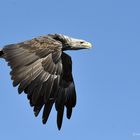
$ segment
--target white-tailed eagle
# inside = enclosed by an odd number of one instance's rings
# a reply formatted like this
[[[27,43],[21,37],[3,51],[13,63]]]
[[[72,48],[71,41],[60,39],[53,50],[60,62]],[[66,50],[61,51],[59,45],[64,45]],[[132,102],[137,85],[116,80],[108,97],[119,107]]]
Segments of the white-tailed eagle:
[[[42,121],[44,125],[47,121],[52,107],[55,102],[55,106],[57,113],[57,124],[59,131],[62,124],[64,108],[66,107],[67,117],[69,119],[71,118],[73,106],[74,108],[76,104],[76,94],[75,87],[72,74],[72,64],[71,57],[63,51],[70,50],[76,50],[90,48],[92,47],[91,43],[79,39],[75,39],[61,34],[47,34],[49,35],[42,36],[26,41],[20,43],[7,45],[2,49],[0,51],[0,58],[4,58],[8,63],[12,70],[10,74],[13,81],[13,87],[18,86],[18,90],[19,94],[23,92],[27,94],[27,97],[30,102],[30,104],[33,108],[35,116],[37,116],[43,107]]]

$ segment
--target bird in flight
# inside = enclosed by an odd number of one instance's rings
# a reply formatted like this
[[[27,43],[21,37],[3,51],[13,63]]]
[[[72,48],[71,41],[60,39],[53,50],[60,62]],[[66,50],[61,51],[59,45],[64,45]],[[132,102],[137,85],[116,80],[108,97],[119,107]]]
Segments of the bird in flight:
[[[66,107],[66,115],[69,120],[72,114],[72,110],[76,103],[76,95],[75,86],[72,74],[72,61],[70,56],[63,51],[72,50],[87,49],[92,47],[92,44],[84,40],[72,38],[61,34],[47,34],[49,35],[42,36],[25,41],[20,43],[7,45],[2,49],[0,49],[0,58],[4,58],[8,63],[11,68],[10,76],[13,81],[13,87],[18,86],[18,92],[20,95],[23,91],[26,94],[30,104],[33,108],[35,116],[38,116],[39,112],[43,107],[42,121],[44,125],[47,121],[53,105],[54,103],[57,113],[57,126],[60,131],[62,124],[64,109]]]

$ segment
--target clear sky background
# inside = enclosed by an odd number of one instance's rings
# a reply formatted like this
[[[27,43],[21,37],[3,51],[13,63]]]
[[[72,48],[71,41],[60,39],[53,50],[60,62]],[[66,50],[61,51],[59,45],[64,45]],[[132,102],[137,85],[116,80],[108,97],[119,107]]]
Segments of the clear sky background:
[[[0,46],[2,47],[7,44],[20,42],[41,35],[52,33],[62,33],[74,37],[84,39],[93,43],[95,48],[87,50],[68,52],[71,56],[73,60],[73,73],[76,86],[78,101],[73,113],[72,120],[67,120],[64,116],[63,125],[61,131],[58,131],[56,125],[56,111],[53,109],[46,125],[42,125],[41,120],[41,113],[38,118],[35,118],[32,109],[29,105],[25,95],[23,94],[19,96],[16,88],[12,88],[12,82],[9,75],[10,69],[7,65],[4,60],[0,60],[0,140],[29,140],[33,139],[36,140],[40,139],[47,140],[77,140],[75,139],[84,140],[135,140],[140,139],[140,1],[138,0],[22,0],[0,0]]]

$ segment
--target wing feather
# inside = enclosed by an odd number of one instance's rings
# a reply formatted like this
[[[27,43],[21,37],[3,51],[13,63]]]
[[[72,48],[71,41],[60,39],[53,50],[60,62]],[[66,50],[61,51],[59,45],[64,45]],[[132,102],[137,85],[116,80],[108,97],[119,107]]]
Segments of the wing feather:
[[[20,93],[24,91],[26,93],[29,100],[30,104],[33,108],[35,116],[37,116],[43,107],[42,122],[45,124],[47,121],[52,107],[54,103],[57,111],[57,125],[59,130],[62,125],[64,110],[65,106],[67,109],[67,118],[71,118],[72,110],[76,103],[76,95],[75,88],[72,76],[72,62],[70,56],[62,52],[62,44],[53,39],[48,36],[43,37],[35,38],[31,40],[17,44],[7,45],[3,50],[5,58],[12,70],[10,74],[13,81],[13,86],[18,86],[18,92]]]

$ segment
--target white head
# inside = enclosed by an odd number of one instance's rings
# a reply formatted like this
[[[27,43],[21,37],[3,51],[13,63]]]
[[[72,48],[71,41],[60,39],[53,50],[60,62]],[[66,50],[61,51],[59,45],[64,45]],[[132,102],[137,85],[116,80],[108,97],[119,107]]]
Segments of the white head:
[[[66,36],[67,35],[58,34],[54,34],[50,36],[54,37],[53,38],[61,42],[62,42],[63,46],[63,50],[72,50],[87,49],[92,48],[92,44],[91,43],[84,40],[74,38]]]

